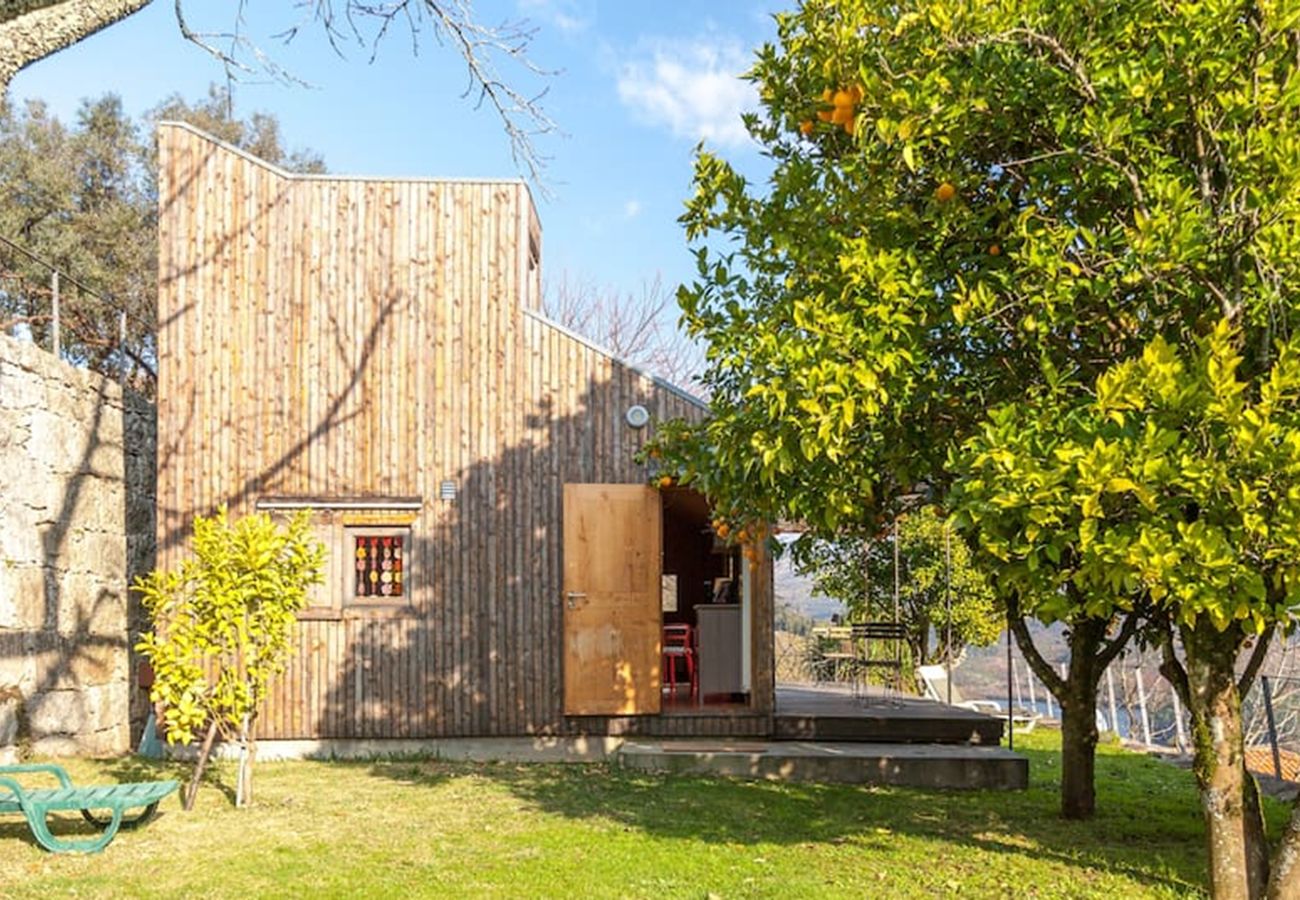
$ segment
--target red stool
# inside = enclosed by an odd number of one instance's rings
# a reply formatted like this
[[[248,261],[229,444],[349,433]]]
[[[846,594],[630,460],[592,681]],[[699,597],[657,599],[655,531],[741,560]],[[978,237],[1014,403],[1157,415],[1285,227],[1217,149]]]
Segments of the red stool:
[[[668,684],[671,692],[675,697],[677,682],[677,662],[680,658],[685,660],[691,698],[698,694],[698,681],[694,640],[694,629],[688,624],[669,624],[663,626],[662,661],[664,679]]]

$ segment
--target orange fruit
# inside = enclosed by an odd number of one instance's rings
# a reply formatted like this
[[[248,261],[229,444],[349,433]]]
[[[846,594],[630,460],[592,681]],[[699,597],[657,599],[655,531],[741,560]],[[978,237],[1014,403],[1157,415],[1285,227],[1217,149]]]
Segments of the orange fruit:
[[[842,127],[847,134],[852,135],[855,133],[855,118],[850,118],[848,121],[844,122]]]
[[[831,88],[826,88],[821,94],[822,107],[818,110],[817,115],[820,120],[830,122],[833,114],[832,110],[828,108],[831,104],[834,94]]]
[[[672,485],[674,479],[669,475],[665,475],[660,477],[659,482],[658,481],[660,487],[667,487]]]
[[[804,120],[800,123],[799,130],[805,137],[811,134],[814,128],[814,123],[810,120]]]
[[[998,244],[994,243],[988,249],[988,254],[995,257],[1001,255],[1001,249]]]
[[[952,200],[956,196],[957,191],[954,185],[950,182],[945,181],[938,186],[935,191],[935,198],[940,202],[947,202]]]
[[[718,525],[716,530],[719,537],[725,540],[728,536],[730,532],[730,526],[725,522]]]
[[[748,543],[749,536],[746,529],[743,528],[736,533],[736,540],[743,544]]]

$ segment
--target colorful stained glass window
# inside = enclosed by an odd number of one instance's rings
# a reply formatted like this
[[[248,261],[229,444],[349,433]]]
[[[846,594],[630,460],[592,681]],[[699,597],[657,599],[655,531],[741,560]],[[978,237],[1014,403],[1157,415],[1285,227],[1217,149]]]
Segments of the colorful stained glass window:
[[[357,534],[354,539],[355,585],[355,596],[359,598],[402,598],[405,594],[404,537],[400,535],[375,535]]]

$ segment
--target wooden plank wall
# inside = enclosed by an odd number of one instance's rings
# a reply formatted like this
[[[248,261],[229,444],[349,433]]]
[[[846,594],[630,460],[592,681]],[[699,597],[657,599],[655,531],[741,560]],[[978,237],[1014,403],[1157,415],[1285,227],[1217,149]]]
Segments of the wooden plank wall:
[[[562,715],[561,508],[564,482],[636,482],[647,476],[631,457],[653,431],[627,428],[623,411],[640,402],[658,419],[700,416],[700,407],[551,325],[535,313],[535,268],[528,265],[528,231],[537,218],[521,182],[403,181],[291,176],[226,147],[185,125],[160,126],[159,565],[178,563],[192,518],[226,504],[233,514],[249,514],[260,496],[422,497],[411,548],[413,615],[355,610],[338,619],[303,621],[297,654],[262,715],[262,736],[400,738],[558,733],[569,728]],[[440,481],[454,480],[460,493],[453,503],[437,499]]]

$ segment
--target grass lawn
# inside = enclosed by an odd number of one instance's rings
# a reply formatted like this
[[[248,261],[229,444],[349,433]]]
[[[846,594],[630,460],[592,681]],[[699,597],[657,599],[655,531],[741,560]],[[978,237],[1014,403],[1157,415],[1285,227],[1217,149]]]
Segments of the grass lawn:
[[[1025,792],[930,793],[910,790],[652,777],[594,765],[544,766],[447,764],[421,761],[263,763],[257,771],[258,804],[235,811],[225,790],[233,773],[224,768],[189,815],[170,797],[161,816],[139,832],[124,832],[99,856],[53,856],[37,848],[18,817],[0,818],[0,896],[325,896],[878,897],[993,896],[1066,897],[1181,897],[1201,894],[1205,876],[1202,825],[1190,773],[1110,746],[1100,748],[1098,766],[1099,816],[1089,823],[1066,823],[1058,818],[1059,736],[1048,732],[1016,741],[1031,759],[1031,788]],[[130,761],[72,762],[68,767],[77,782],[185,776],[184,767]],[[1272,834],[1279,833],[1286,810],[1267,800]],[[69,818],[63,832],[83,830]]]

